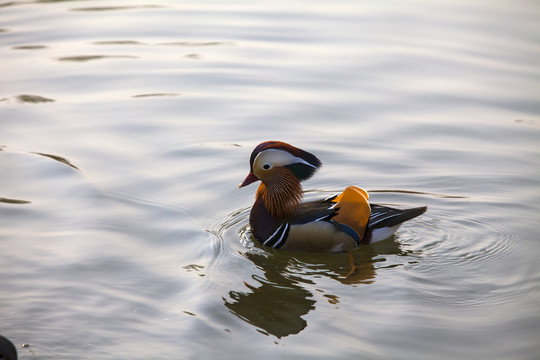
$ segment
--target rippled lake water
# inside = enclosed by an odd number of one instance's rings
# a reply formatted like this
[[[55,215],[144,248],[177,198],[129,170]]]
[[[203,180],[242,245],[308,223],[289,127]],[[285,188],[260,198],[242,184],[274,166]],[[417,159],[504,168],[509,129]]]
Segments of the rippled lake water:
[[[540,352],[540,3],[533,1],[233,1],[30,1],[0,2],[0,275],[0,333],[18,344],[20,359],[457,359],[538,359]],[[256,186],[237,189],[247,172],[249,153],[260,141],[283,140],[317,154],[325,166],[305,184],[306,198],[323,197],[353,183],[369,190],[372,202],[429,207],[428,213],[406,223],[392,239],[354,251],[357,271],[350,277],[347,254],[314,254],[273,251],[252,241],[247,221]]]

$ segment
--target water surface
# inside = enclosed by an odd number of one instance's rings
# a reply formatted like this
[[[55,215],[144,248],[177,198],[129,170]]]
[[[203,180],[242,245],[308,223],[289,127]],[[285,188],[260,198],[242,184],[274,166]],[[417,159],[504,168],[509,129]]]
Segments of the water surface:
[[[540,354],[540,230],[540,46],[539,5],[531,1],[360,1],[164,2],[91,0],[6,2],[1,5],[0,46],[0,257],[0,333],[17,343],[21,359],[198,359],[202,358],[387,359],[433,358],[536,359]],[[249,235],[248,218],[256,187],[236,188],[247,173],[249,153],[260,141],[283,140],[315,153],[325,164],[315,177],[305,183],[306,198],[324,197],[353,183],[368,189],[372,202],[430,207],[427,213],[405,224],[393,238],[355,251],[356,272],[351,276],[347,254],[311,254],[276,251],[259,246]]]

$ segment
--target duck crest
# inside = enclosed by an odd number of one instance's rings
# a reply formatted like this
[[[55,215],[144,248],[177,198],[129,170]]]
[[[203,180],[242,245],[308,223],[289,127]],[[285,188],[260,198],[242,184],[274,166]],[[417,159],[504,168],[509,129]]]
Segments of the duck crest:
[[[256,194],[256,198],[261,198],[266,209],[271,216],[275,219],[286,220],[292,218],[301,201],[303,195],[300,181],[296,178],[292,172],[285,168],[275,168],[276,174],[272,181],[267,183],[261,182]]]
[[[282,150],[299,159],[301,162],[295,164],[291,164],[288,166],[298,166],[302,167],[302,163],[310,168],[308,169],[303,168],[301,172],[297,174],[300,181],[308,179],[315,173],[317,169],[321,167],[322,163],[315,155],[286,143],[279,141],[267,141],[258,145],[251,154],[250,159],[250,171],[253,172],[253,167],[255,160],[260,153],[266,150]]]

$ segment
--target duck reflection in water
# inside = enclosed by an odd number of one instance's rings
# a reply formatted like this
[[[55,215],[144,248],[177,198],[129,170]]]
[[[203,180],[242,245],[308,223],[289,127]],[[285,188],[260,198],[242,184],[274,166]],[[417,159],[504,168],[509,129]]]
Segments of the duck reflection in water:
[[[371,246],[365,247],[352,253],[355,263],[354,273],[350,273],[348,253],[306,253],[275,251],[248,252],[243,254],[254,263],[256,267],[264,271],[264,276],[254,275],[252,277],[256,284],[244,282],[246,291],[230,291],[224,303],[231,313],[254,326],[262,333],[280,338],[300,333],[308,325],[303,316],[316,309],[316,296],[323,292],[323,297],[331,304],[339,304],[339,295],[325,293],[323,286],[317,287],[318,279],[328,277],[347,285],[369,284],[374,283],[376,274],[375,263],[384,261],[383,254],[388,253],[396,254],[400,252],[398,243],[391,238],[376,248]],[[319,294],[314,295],[313,290]]]

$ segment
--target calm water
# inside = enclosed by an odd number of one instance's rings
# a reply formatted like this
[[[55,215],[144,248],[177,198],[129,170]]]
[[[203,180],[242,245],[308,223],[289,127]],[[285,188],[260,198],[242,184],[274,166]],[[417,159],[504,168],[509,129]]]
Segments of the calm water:
[[[0,333],[18,344],[21,359],[457,359],[538,359],[540,355],[540,3],[533,1],[190,1],[28,1],[0,3]],[[358,272],[347,279],[348,255],[274,252],[252,242],[247,222],[256,187],[236,188],[248,172],[248,156],[255,144],[268,139],[284,140],[319,155],[325,166],[305,186],[307,198],[322,197],[355,183],[368,189],[373,202],[411,206],[429,205],[428,213],[405,224],[394,238],[354,252]]]

